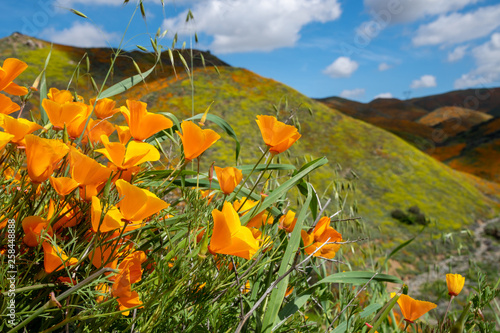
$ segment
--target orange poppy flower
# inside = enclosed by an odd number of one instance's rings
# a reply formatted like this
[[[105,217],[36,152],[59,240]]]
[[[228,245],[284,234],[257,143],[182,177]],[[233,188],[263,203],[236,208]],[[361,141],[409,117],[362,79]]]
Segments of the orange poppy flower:
[[[278,228],[284,230],[290,234],[293,230],[297,221],[297,218],[295,218],[296,213],[290,210],[285,214],[286,215],[280,217],[279,222]]]
[[[105,135],[101,135],[101,141],[105,148],[94,150],[102,154],[119,169],[124,170],[128,169],[147,161],[157,161],[160,157],[158,150],[153,146],[147,143],[132,141],[126,146],[121,143],[111,143]]]
[[[123,310],[143,304],[140,300],[137,292],[131,290],[131,284],[135,283],[140,281],[142,276],[142,263],[147,260],[145,253],[141,251],[137,251],[128,255],[119,265],[120,272],[117,276],[112,287],[112,293],[114,297],[118,297],[118,302],[121,310]],[[126,311],[124,315],[129,314]]]
[[[124,144],[125,145],[129,142],[132,136],[131,135],[130,130],[128,126],[121,126],[115,125],[115,130],[116,128],[119,139],[120,143]]]
[[[86,121],[89,116],[91,111],[86,104],[79,102],[69,102],[62,104],[60,104],[49,99],[43,99],[42,105],[47,114],[49,120],[52,124],[54,129],[61,130],[66,126],[68,134],[71,138],[76,138],[83,132]]]
[[[304,230],[301,230],[301,234],[302,238],[305,248],[305,252],[310,255],[314,252],[314,256],[327,258],[328,259],[332,259],[340,247],[340,244],[330,244],[322,245],[326,243],[338,242],[342,242],[342,235],[330,226],[330,218],[326,217],[322,217],[318,222],[314,229],[309,233]],[[320,250],[316,251],[320,246]]]
[[[215,209],[211,212],[214,220],[213,231],[209,247],[210,251],[214,253],[232,255],[244,258],[249,259],[259,250],[259,243],[254,237],[250,229],[245,226],[242,226],[238,215],[231,204],[225,201],[222,211]]]
[[[207,149],[217,141],[220,137],[215,131],[208,129],[202,129],[191,121],[183,121],[181,124],[182,134],[177,131],[177,133],[181,138],[184,150],[185,161],[191,161],[199,156]]]
[[[22,141],[26,135],[31,133],[43,127],[35,123],[27,120],[23,118],[16,119],[4,114],[0,114],[0,126],[8,133],[15,136],[11,139],[11,142],[22,145],[25,145]]]
[[[129,126],[132,137],[136,140],[142,141],[150,137],[154,134],[162,130],[169,128],[173,126],[173,122],[163,115],[151,113],[147,111],[147,104],[139,101],[131,100],[126,101],[128,107],[121,107],[120,110],[124,116]]]
[[[458,296],[458,295],[464,287],[465,279],[462,275],[458,274],[446,274],[446,280],[449,293],[450,296]]]
[[[50,221],[52,217],[53,213],[53,205],[52,201],[51,201],[47,218],[43,218],[38,216],[29,216],[23,219],[22,224],[23,229],[25,234],[23,241],[26,245],[30,247],[34,247],[38,246],[41,240],[41,235],[44,230],[46,234],[52,236],[53,234],[52,228],[50,226]]]
[[[72,178],[81,185],[85,185],[100,184],[108,180],[111,173],[110,169],[102,165],[93,159],[83,154],[73,147],[70,147],[69,155],[70,169]]]
[[[12,100],[8,97],[2,94],[0,94],[0,114],[10,114],[16,111],[20,110],[20,106],[16,103],[12,102]]]
[[[160,199],[150,191],[134,186],[123,180],[119,179],[115,184],[121,200],[117,204],[124,218],[128,221],[136,223],[141,223],[143,219],[155,214],[169,206],[166,202]]]
[[[4,91],[9,94],[19,96],[25,95],[28,93],[28,89],[20,86],[12,82],[15,78],[23,72],[28,66],[25,62],[19,60],[14,58],[8,58],[4,60],[3,64],[0,68],[0,91]]]
[[[56,88],[50,88],[48,93],[47,96],[50,100],[60,104],[63,104],[74,101],[74,97],[72,93],[68,90],[60,90]]]
[[[241,182],[242,178],[242,170],[232,167],[220,168],[215,165],[215,170],[221,189],[224,194],[229,194],[233,192],[237,185]]]
[[[47,242],[43,242],[42,244],[44,252],[44,266],[46,273],[51,273],[54,271],[58,271],[63,269],[63,265],[67,267],[74,265],[78,262],[78,259],[72,257],[70,258],[56,245],[55,249],[51,244]]]
[[[88,142],[90,137],[90,142],[94,145],[101,143],[101,135],[108,137],[114,132],[115,128],[111,123],[105,120],[98,120],[90,119],[87,128],[83,137],[81,141],[85,144]]]
[[[264,141],[269,148],[272,154],[278,154],[285,151],[296,141],[301,137],[296,127],[282,123],[272,116],[260,115],[262,116],[258,116],[256,121],[259,127]]]
[[[96,104],[94,109],[94,113],[98,119],[106,119],[112,117],[115,113],[120,112],[118,111],[120,110],[115,108],[116,104],[116,102],[111,99],[107,98],[97,100],[97,104]],[[95,102],[95,98],[92,99],[91,98],[89,104],[91,108],[93,107]]]
[[[414,323],[417,319],[429,311],[437,307],[437,305],[431,302],[423,301],[416,300],[407,295],[401,294],[397,302],[400,307],[402,314],[406,321],[410,323]],[[391,293],[392,298],[395,293]]]
[[[31,134],[25,136],[28,175],[34,183],[41,183],[49,178],[60,161],[68,152],[69,148],[63,143],[56,140],[40,138]]]
[[[123,216],[117,207],[113,206],[107,211],[101,223],[102,207],[99,198],[93,196],[91,199],[92,204],[91,207],[91,223],[93,232],[97,232],[99,231],[103,233],[111,231],[117,229],[121,229],[124,225]]]
[[[69,194],[79,186],[79,183],[74,180],[73,178],[67,177],[60,177],[56,178],[51,176],[49,178],[50,183],[53,188],[59,195],[64,196],[68,195]]]
[[[0,150],[1,150],[10,142],[13,137],[14,139],[14,135],[4,132],[0,132]]]

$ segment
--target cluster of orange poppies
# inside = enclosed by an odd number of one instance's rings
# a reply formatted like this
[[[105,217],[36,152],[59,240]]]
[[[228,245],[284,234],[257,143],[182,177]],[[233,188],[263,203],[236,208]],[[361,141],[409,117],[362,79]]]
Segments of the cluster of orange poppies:
[[[82,97],[65,90],[51,89],[41,104],[49,122],[43,126],[19,117],[8,116],[21,108],[5,95],[0,94],[0,125],[4,130],[0,135],[0,149],[4,149],[9,143],[13,146],[8,152],[25,159],[25,171],[18,168],[15,172],[4,162],[4,177],[10,177],[19,188],[27,188],[26,173],[33,190],[31,194],[39,197],[42,191],[55,191],[62,200],[55,200],[51,194],[46,209],[46,215],[42,213],[30,216],[20,216],[24,233],[23,242],[28,247],[42,247],[44,255],[44,267],[47,274],[80,264],[88,258],[96,268],[107,267],[117,270],[117,274],[108,277],[110,284],[100,284],[96,288],[99,292],[116,297],[122,311],[141,305],[138,293],[130,287],[141,280],[143,264],[147,258],[143,251],[138,251],[124,234],[138,228],[170,205],[151,192],[133,184],[134,175],[140,172],[142,163],[158,161],[161,157],[158,148],[144,141],[159,132],[173,127],[173,122],[165,116],[148,112],[146,103],[127,99],[126,105],[118,108],[113,100],[107,98],[90,100],[87,105]],[[259,202],[247,198],[221,203],[222,210],[212,210],[213,228],[207,249],[213,254],[233,255],[250,260],[261,248],[265,249],[272,244],[269,236],[264,235],[261,227],[274,222],[274,217],[265,210],[258,212]],[[301,137],[295,127],[281,122],[271,116],[258,116],[256,121],[268,150],[272,156],[285,151]],[[340,245],[341,235],[330,226],[330,219],[325,217],[311,231],[301,231],[306,253],[325,258],[333,258]],[[184,164],[198,158],[221,137],[214,131],[202,128],[191,121],[183,121],[177,133],[182,141]],[[96,245],[85,255],[68,256],[62,246],[60,231],[81,223],[90,223],[86,237]],[[12,82],[27,66],[24,62],[11,58],[5,60],[0,70],[0,90],[18,96],[27,94],[28,90]],[[216,166],[215,171],[221,191],[226,196],[232,193],[243,179],[241,170],[234,167],[221,168]],[[279,221],[279,228],[291,233],[296,223],[295,213],[289,210]],[[107,120],[121,113],[128,126],[114,125]],[[247,225],[241,225],[240,216],[253,214]],[[117,202],[113,204],[109,192],[117,193]],[[110,137],[116,130],[118,141],[111,141]],[[99,160],[109,163],[104,166]]]

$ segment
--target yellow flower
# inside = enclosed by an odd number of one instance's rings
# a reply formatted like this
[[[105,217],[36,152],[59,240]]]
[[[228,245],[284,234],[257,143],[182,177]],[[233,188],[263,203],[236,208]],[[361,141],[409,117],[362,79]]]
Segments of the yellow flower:
[[[147,161],[157,161],[160,157],[158,150],[153,146],[147,143],[132,141],[130,141],[126,148],[124,144],[115,142],[110,142],[107,136],[101,134],[101,141],[105,148],[94,150],[97,152],[101,153],[112,163],[121,170],[125,170],[133,167]]]
[[[279,222],[278,228],[284,230],[289,233],[291,233],[294,229],[297,220],[296,216],[295,218],[296,213],[290,210],[286,213],[287,214],[280,217]]]
[[[197,125],[190,121],[184,121],[181,125],[182,130],[182,134],[177,131],[178,134],[181,138],[184,150],[184,156],[186,161],[190,161],[196,158],[200,155],[220,138],[218,134],[212,130],[208,129],[203,130]]]
[[[448,290],[449,295],[452,296],[456,296],[460,293],[464,286],[465,280],[465,278],[459,274],[446,274],[446,279]]]
[[[4,91],[9,94],[19,96],[26,95],[28,92],[27,88],[19,86],[12,81],[28,67],[28,65],[22,61],[14,58],[8,58],[4,60],[3,64],[0,68],[0,91]]]
[[[272,154],[278,154],[287,150],[294,142],[298,140],[301,136],[298,132],[297,128],[293,126],[284,124],[285,123],[278,121],[274,116],[268,116],[262,115],[257,117],[256,121],[259,127],[264,141]]]
[[[221,189],[224,194],[228,194],[232,193],[237,185],[241,182],[242,178],[242,171],[236,168],[232,167],[220,168],[215,165],[215,170]]]
[[[254,237],[250,229],[245,226],[242,226],[238,215],[231,204],[225,201],[222,211],[215,209],[212,212],[214,223],[213,231],[209,247],[210,251],[214,253],[233,255],[247,259],[249,259],[259,250],[259,242]]]

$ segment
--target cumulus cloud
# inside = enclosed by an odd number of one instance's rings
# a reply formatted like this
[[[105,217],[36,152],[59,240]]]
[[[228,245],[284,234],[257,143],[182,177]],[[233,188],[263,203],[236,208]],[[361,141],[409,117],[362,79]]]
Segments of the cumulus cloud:
[[[410,86],[412,89],[425,88],[436,87],[437,85],[436,81],[436,77],[432,75],[423,75],[420,79],[414,80],[412,82]]]
[[[444,14],[461,9],[471,4],[477,3],[480,0],[402,0],[398,1],[390,0],[364,0],[364,4],[365,8],[372,16],[376,21],[383,20],[386,24],[391,23],[411,22],[424,17]]]
[[[349,90],[344,90],[340,93],[340,97],[351,99],[353,99],[361,97],[365,95],[365,89],[359,88],[355,88],[357,89]]]
[[[334,78],[349,77],[356,71],[359,66],[356,61],[352,60],[348,57],[342,57],[344,56],[338,58],[331,64],[323,70],[323,73]]]
[[[378,67],[378,70],[381,71],[385,71],[391,68],[391,67],[393,67],[388,64],[384,62],[382,63],[380,63]]]
[[[71,27],[59,31],[52,28],[45,29],[40,33],[40,37],[55,43],[80,47],[107,47],[109,43],[119,38],[119,35],[115,33],[110,33],[87,22],[83,23],[78,22],[74,22]]]
[[[492,83],[500,80],[500,33],[493,33],[489,41],[477,47],[472,50],[473,57],[475,58],[476,68],[470,72],[463,75],[453,83],[456,89],[460,89]]]
[[[467,48],[468,50],[469,45],[462,45],[464,46],[459,46],[457,47],[452,51],[448,53],[448,59],[447,57],[448,62],[453,62],[457,61],[461,59],[465,56],[466,52]]]
[[[206,0],[193,3],[192,11],[195,18],[193,28],[186,27],[185,19],[187,12],[184,12],[173,18],[165,19],[162,25],[164,29],[176,32],[191,32],[204,33],[214,38],[210,47],[214,52],[221,53],[257,51],[270,51],[277,48],[294,46],[300,37],[300,31],[304,25],[314,22],[319,22],[323,23],[337,19],[341,14],[341,9],[338,0],[277,0],[273,1],[265,0]]]
[[[374,99],[379,99],[377,98],[384,99],[388,99],[393,98],[393,95],[389,92],[385,93],[382,93],[375,96]]]
[[[441,16],[436,20],[428,24],[423,25],[418,28],[415,36],[412,40],[413,44],[417,46],[430,45],[451,45],[464,42],[486,36],[500,26],[500,5],[479,8],[475,11],[466,13],[455,13]]]

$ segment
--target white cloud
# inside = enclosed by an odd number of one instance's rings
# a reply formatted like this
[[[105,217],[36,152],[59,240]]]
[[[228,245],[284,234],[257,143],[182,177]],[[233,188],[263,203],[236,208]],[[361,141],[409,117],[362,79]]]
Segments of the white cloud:
[[[424,17],[444,14],[461,9],[471,4],[477,3],[480,0],[364,0],[365,10],[370,13],[374,20],[382,24],[398,23],[403,22],[411,22]]]
[[[365,89],[359,88],[355,88],[357,89],[349,90],[344,90],[340,93],[340,97],[351,99],[359,98],[360,97],[364,96],[365,92]]]
[[[468,50],[469,45],[462,45],[464,46],[459,46],[454,49],[453,51],[448,53],[448,59],[447,57],[448,62],[453,62],[457,61],[461,59],[465,56],[466,52],[467,48]]]
[[[359,66],[356,61],[352,60],[348,57],[339,57],[331,64],[323,70],[323,73],[330,76],[334,78],[349,77],[356,71]]]
[[[412,89],[425,88],[436,87],[437,83],[436,82],[436,77],[431,75],[423,75],[420,79],[414,80],[412,82],[410,86]]]
[[[380,98],[381,99],[388,99],[393,98],[393,95],[389,92],[385,93],[382,93],[375,96],[374,99]]]
[[[115,33],[109,33],[87,22],[84,23],[74,22],[71,27],[58,31],[53,28],[49,28],[45,29],[40,33],[39,37],[47,39],[52,42],[67,45],[82,47],[107,47],[108,43],[118,39],[119,35]]]
[[[417,46],[430,45],[437,45],[442,44],[447,45],[451,45],[464,42],[486,36],[500,26],[500,4],[494,6],[482,7],[473,12],[465,13],[453,13],[446,16],[441,16],[436,20],[428,24],[420,26],[417,31],[415,36],[412,40],[413,44]]]
[[[456,89],[460,89],[492,83],[500,80],[500,33],[493,33],[489,41],[473,49],[472,53],[475,59],[476,64],[476,68],[470,72],[461,76],[461,77],[454,82],[454,86]]]
[[[314,22],[327,22],[340,18],[341,10],[338,0],[277,0],[273,1],[265,0],[206,0],[193,3],[192,11],[195,19],[193,29],[189,30],[185,23],[186,11],[173,18],[165,19],[162,25],[164,29],[178,33],[191,32],[204,33],[213,37],[213,41],[210,47],[212,51],[220,53],[259,51],[270,51],[278,48],[294,46],[300,37],[300,31],[304,25]]]
[[[385,71],[391,68],[391,67],[393,67],[388,64],[384,62],[385,63],[380,63],[378,67],[378,70],[381,71]]]

